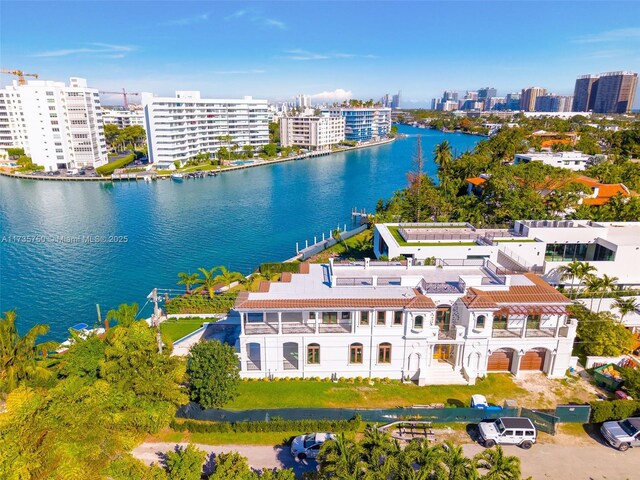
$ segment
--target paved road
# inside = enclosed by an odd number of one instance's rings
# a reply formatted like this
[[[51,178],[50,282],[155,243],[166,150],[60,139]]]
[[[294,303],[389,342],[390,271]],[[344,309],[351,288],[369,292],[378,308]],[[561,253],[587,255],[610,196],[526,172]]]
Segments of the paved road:
[[[522,461],[522,478],[531,476],[534,480],[544,479],[581,480],[636,480],[640,477],[640,449],[632,449],[623,453],[603,445],[578,446],[547,444],[537,444],[531,450],[525,451],[517,447],[505,447],[506,454],[519,456]],[[250,466],[256,468],[293,468],[298,476],[306,470],[315,469],[315,462],[311,461],[310,464],[301,464],[293,460],[288,449],[284,447],[233,445],[216,446],[198,445],[198,447],[208,452],[218,453],[236,451],[249,459]],[[161,461],[162,453],[174,449],[176,444],[170,443],[145,443],[133,450],[133,455],[149,464]],[[466,455],[472,456],[483,450],[481,446],[474,444],[462,445]]]

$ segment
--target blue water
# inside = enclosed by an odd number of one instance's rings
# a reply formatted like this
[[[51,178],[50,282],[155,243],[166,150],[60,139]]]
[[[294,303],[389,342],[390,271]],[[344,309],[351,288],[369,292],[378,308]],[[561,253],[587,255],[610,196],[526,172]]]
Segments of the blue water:
[[[309,159],[227,172],[215,177],[174,181],[104,183],[21,180],[0,177],[0,247],[0,311],[17,308],[21,331],[36,323],[48,323],[51,327],[50,338],[64,339],[70,326],[82,322],[94,324],[96,319],[95,303],[99,303],[104,317],[107,310],[121,303],[134,301],[143,306],[152,287],[180,289],[176,284],[178,272],[224,265],[233,270],[250,273],[262,262],[283,260],[295,255],[296,241],[301,246],[337,226],[349,225],[351,208],[356,207],[374,211],[378,198],[387,198],[407,184],[406,172],[412,169],[417,134],[421,134],[427,174],[433,175],[437,167],[431,160],[434,146],[446,138],[459,153],[472,148],[482,138],[461,134],[445,134],[437,131],[401,126],[400,131],[411,135],[387,145]],[[9,241],[14,236],[40,236],[37,243]],[[71,242],[84,235],[91,241]]]

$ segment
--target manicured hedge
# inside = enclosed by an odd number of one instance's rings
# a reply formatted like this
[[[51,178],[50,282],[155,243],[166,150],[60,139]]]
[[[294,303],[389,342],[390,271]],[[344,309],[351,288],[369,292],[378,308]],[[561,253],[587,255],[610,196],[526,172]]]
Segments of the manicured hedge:
[[[361,419],[359,415],[349,420],[324,420],[320,419],[306,420],[286,420],[279,418],[275,418],[269,421],[252,421],[231,423],[225,422],[200,422],[189,420],[179,422],[174,419],[169,426],[174,430],[179,431],[187,431],[193,433],[245,433],[268,432],[283,432],[298,431],[302,433],[315,432],[334,432],[357,431],[361,425]]]
[[[299,271],[299,263],[295,262],[284,262],[280,263],[262,263],[259,268],[260,274],[271,275],[285,272],[298,273]]]
[[[233,308],[238,293],[227,293],[225,294],[215,295],[213,299],[203,295],[188,295],[171,299],[165,305],[166,314],[192,314],[215,313],[226,313]]]
[[[611,401],[600,401],[591,403],[591,423],[599,423],[611,420],[618,420],[633,416],[640,415],[640,401],[636,400],[615,400]]]
[[[97,168],[96,171],[99,175],[103,176],[112,174],[116,169],[122,168],[128,164],[135,160],[136,156],[135,154],[130,154],[116,161],[112,162]]]

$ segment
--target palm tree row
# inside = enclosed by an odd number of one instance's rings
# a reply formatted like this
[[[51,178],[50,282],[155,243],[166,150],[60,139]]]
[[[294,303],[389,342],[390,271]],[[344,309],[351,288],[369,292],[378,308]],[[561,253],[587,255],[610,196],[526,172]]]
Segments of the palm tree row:
[[[186,294],[207,292],[209,298],[213,299],[218,285],[222,284],[228,288],[232,282],[246,278],[239,272],[231,272],[224,266],[218,266],[208,270],[202,267],[198,269],[202,276],[198,273],[192,274],[184,272],[177,273],[180,279],[177,284],[185,286]],[[197,285],[193,290],[190,287]],[[219,275],[214,275],[219,271]]]
[[[474,480],[479,479],[502,480],[516,480],[520,478],[520,461],[517,457],[505,456],[501,446],[486,450],[472,458],[466,457],[461,447],[448,441],[439,445],[431,446],[426,439],[418,442],[412,442],[402,449],[398,441],[391,439],[388,433],[381,433],[377,428],[369,428],[360,442],[346,439],[343,433],[334,441],[326,442],[319,453],[318,460],[320,467],[319,478],[323,479],[368,480]]]

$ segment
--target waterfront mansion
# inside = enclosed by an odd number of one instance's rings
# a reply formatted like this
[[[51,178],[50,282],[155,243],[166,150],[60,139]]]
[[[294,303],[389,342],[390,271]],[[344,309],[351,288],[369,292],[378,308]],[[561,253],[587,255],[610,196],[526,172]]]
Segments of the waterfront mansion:
[[[510,372],[516,376],[525,371],[541,371],[552,377],[562,377],[570,365],[572,348],[576,331],[576,320],[569,317],[566,310],[569,300],[533,273],[512,274],[499,268],[486,258],[442,262],[437,266],[414,266],[411,259],[401,262],[383,262],[366,259],[360,262],[317,264],[301,263],[299,273],[283,273],[280,282],[262,282],[258,292],[240,292],[235,307],[241,318],[240,349],[241,377],[259,378],[264,377],[350,377],[403,379],[420,385],[439,384],[473,384],[477,378],[492,372]]]

